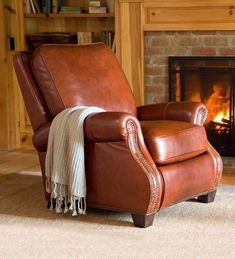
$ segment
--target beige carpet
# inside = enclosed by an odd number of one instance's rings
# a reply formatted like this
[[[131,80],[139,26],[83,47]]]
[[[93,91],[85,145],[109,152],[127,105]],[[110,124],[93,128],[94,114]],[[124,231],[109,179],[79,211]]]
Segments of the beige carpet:
[[[133,226],[130,214],[118,213],[89,209],[86,216],[72,217],[68,215],[58,214],[46,209],[46,205],[43,196],[40,177],[35,172],[32,176],[22,172],[18,174],[7,175],[0,177],[0,259],[23,258],[131,258],[235,258],[235,186],[225,185],[219,187],[216,201],[211,204],[203,204],[195,202],[183,202],[166,209],[157,214],[153,226],[146,229],[140,229]]]

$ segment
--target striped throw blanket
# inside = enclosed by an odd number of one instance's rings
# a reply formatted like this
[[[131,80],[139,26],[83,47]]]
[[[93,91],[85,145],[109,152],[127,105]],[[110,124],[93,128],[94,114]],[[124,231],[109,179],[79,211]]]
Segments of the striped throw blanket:
[[[46,171],[46,191],[51,194],[51,210],[55,207],[56,213],[71,211],[73,216],[80,214],[85,214],[86,210],[86,180],[85,175],[84,152],[84,143],[83,124],[86,117],[92,113],[103,112],[104,110],[98,107],[93,107],[77,106],[77,107],[65,109],[55,117],[52,123],[49,134],[45,171]]]

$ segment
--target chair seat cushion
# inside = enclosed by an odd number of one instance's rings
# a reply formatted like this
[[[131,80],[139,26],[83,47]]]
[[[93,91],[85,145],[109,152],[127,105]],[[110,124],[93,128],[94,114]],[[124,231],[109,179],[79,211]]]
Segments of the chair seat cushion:
[[[140,121],[145,141],[151,155],[156,164],[161,165],[177,162],[192,158],[205,152],[208,148],[208,142],[206,134],[205,128],[201,126],[186,122],[165,120],[161,120],[157,121]]]

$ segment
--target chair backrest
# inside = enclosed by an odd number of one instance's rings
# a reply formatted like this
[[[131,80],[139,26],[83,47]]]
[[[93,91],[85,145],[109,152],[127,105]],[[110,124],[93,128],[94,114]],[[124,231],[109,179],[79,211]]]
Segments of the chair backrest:
[[[32,67],[35,77],[52,116],[53,117],[66,108],[79,105],[83,106],[97,106],[103,108],[108,111],[120,111],[130,113],[136,117],[136,108],[132,92],[125,76],[114,54],[106,45],[99,43],[100,44],[82,45],[44,45],[38,48],[33,55],[32,60]]]
[[[93,106],[98,106],[103,108],[108,111],[120,111],[130,113],[136,117],[136,108],[133,95],[125,76],[112,51],[103,44],[92,44],[90,45],[44,45],[40,47],[33,53],[27,52],[23,52],[16,54],[13,58],[14,66],[29,117],[34,131],[45,124],[50,122],[54,116],[64,109],[78,105]]]

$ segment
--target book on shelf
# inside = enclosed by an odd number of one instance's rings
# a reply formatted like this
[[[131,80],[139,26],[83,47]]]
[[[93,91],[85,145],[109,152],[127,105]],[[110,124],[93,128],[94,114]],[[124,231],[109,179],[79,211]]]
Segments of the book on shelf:
[[[82,12],[82,8],[79,6],[61,6],[60,11],[60,13],[80,13]]]
[[[51,13],[52,11],[52,1],[50,0],[40,0],[41,4],[42,13]]]
[[[77,32],[77,43],[80,44],[89,44],[93,42],[93,34],[95,33],[91,32]]]
[[[26,3],[26,13],[32,13],[32,10],[30,0],[27,0]]]
[[[112,45],[112,47],[111,48],[114,53],[116,52],[116,38],[114,33],[114,35]]]
[[[114,13],[115,11],[115,0],[107,0],[107,5],[108,13]]]
[[[107,7],[105,6],[95,7],[97,6],[89,6],[88,11],[90,13],[107,13]]]
[[[47,13],[48,11],[47,10],[47,6],[46,2],[48,1],[45,0],[41,0],[41,3],[42,13]]]
[[[100,37],[101,42],[105,43],[105,44],[111,48],[113,48],[114,38],[114,32],[112,31],[101,31],[101,39]]]
[[[52,13],[58,13],[60,8],[61,2],[60,0],[52,0]]]
[[[33,0],[33,3],[35,7],[37,13],[41,13],[41,5],[39,0]]]
[[[89,6],[92,7],[100,7],[101,5],[100,1],[89,1]]]
[[[36,9],[34,5],[33,0],[28,0],[30,1],[30,5],[32,12],[32,13],[36,13]]]
[[[92,1],[88,1],[90,2],[88,3],[90,7],[100,7],[104,5],[104,1],[90,0]]]
[[[27,0],[26,5],[26,12],[29,13],[41,13],[41,6],[39,1],[37,0]]]
[[[82,12],[82,8],[80,6],[76,6],[64,5],[66,4],[64,0],[41,0],[43,1],[52,2],[48,4],[51,6],[49,7],[49,11],[53,13],[80,13]],[[48,11],[48,6],[47,9]]]

